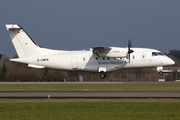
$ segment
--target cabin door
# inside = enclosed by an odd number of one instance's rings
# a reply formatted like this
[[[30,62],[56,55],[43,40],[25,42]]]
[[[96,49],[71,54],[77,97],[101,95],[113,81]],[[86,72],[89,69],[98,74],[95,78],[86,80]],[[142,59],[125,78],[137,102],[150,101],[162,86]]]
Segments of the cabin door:
[[[77,57],[73,57],[72,60],[72,69],[77,69]]]

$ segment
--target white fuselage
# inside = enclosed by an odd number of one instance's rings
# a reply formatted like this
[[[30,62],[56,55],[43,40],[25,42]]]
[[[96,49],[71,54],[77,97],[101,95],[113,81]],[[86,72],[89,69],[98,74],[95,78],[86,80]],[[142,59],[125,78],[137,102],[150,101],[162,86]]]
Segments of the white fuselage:
[[[15,59],[11,59],[11,61],[19,62],[28,64],[29,67],[40,68],[47,68],[61,70],[66,70],[71,71],[73,70],[84,71],[99,72],[103,74],[101,74],[101,78],[105,77],[104,73],[111,71],[122,69],[131,68],[139,68],[158,67],[162,68],[162,66],[174,65],[174,61],[169,58],[161,53],[160,51],[154,49],[142,48],[131,48],[131,42],[128,41],[128,46],[127,48],[117,47],[96,47],[87,51],[71,51],[53,50],[45,48],[42,48],[36,43],[32,40],[22,27],[16,24],[7,24],[6,27],[8,31],[13,44],[19,57],[19,58]]]
[[[164,55],[159,55],[160,51],[154,49],[140,48],[133,48],[131,49],[135,51],[130,55],[130,63],[128,58],[126,57],[119,58],[115,57],[99,57],[95,54],[92,53],[92,50],[86,51],[66,51],[56,52],[59,54],[46,55],[42,56],[25,58],[17,59],[10,59],[13,61],[30,64],[29,65],[29,67],[42,68],[47,68],[54,69],[71,71],[72,70],[87,71],[96,72],[100,72],[98,68],[105,68],[107,72],[108,71],[112,71],[121,69],[132,68],[141,68],[158,67],[171,65],[175,64],[173,63],[175,62],[168,57]],[[158,53],[154,57],[153,53]]]

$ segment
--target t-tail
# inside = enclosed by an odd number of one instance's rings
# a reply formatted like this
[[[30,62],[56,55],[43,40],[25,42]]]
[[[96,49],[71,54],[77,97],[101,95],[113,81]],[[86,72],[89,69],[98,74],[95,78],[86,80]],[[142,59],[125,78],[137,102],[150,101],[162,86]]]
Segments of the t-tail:
[[[26,58],[35,56],[39,56],[40,55],[38,51],[41,49],[38,44],[35,43],[29,36],[21,26],[14,24],[7,24],[6,27],[8,31],[13,44],[20,59],[21,58]]]

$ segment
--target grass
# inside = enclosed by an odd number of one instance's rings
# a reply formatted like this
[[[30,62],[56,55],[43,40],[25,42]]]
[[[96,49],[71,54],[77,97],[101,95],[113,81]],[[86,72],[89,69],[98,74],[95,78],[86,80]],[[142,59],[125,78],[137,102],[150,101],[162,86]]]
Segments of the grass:
[[[176,99],[110,99],[112,100],[106,99],[69,99],[34,99],[36,100],[30,99],[23,99],[25,100],[17,99],[0,99],[0,120],[31,120],[29,119],[37,120],[72,120],[70,119],[77,120],[102,120],[100,119],[107,120],[157,120],[161,119],[166,120],[180,120],[180,115],[179,113],[180,109],[180,100]]]
[[[56,83],[58,84],[0,84],[0,91],[85,91],[86,89],[89,91],[180,91],[180,84],[178,83],[131,83],[113,84],[102,84],[104,83],[96,84],[73,84],[59,83],[61,84]]]
[[[30,119],[37,120],[72,120],[70,119],[77,120],[122,120],[162,120],[160,119],[167,120],[180,120],[180,113],[179,115],[180,108],[180,99],[0,99],[0,120],[32,120]],[[0,91],[85,91],[86,88],[89,91],[180,91],[180,84],[176,83],[165,83],[167,84],[161,83],[134,83],[126,84],[128,83],[118,84],[70,84],[63,83],[59,84],[0,84]]]

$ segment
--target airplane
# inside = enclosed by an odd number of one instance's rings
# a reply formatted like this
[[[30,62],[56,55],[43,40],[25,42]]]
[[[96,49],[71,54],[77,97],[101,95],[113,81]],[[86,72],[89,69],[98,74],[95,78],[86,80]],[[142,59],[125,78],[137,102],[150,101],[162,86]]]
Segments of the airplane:
[[[128,41],[128,47],[95,47],[88,50],[75,51],[55,50],[51,49],[43,48],[32,40],[25,30],[19,25],[15,24],[7,24],[6,27],[9,33],[11,39],[19,58],[10,59],[10,61],[18,62],[28,64],[28,67],[39,68],[45,68],[58,70],[71,71],[81,71],[96,72],[100,73],[100,78],[105,78],[107,73],[108,72],[122,69],[141,68],[157,68],[160,74],[164,74],[162,72],[163,66],[170,66],[176,63],[171,59],[158,50],[154,49],[144,48],[132,48],[131,41]]]

